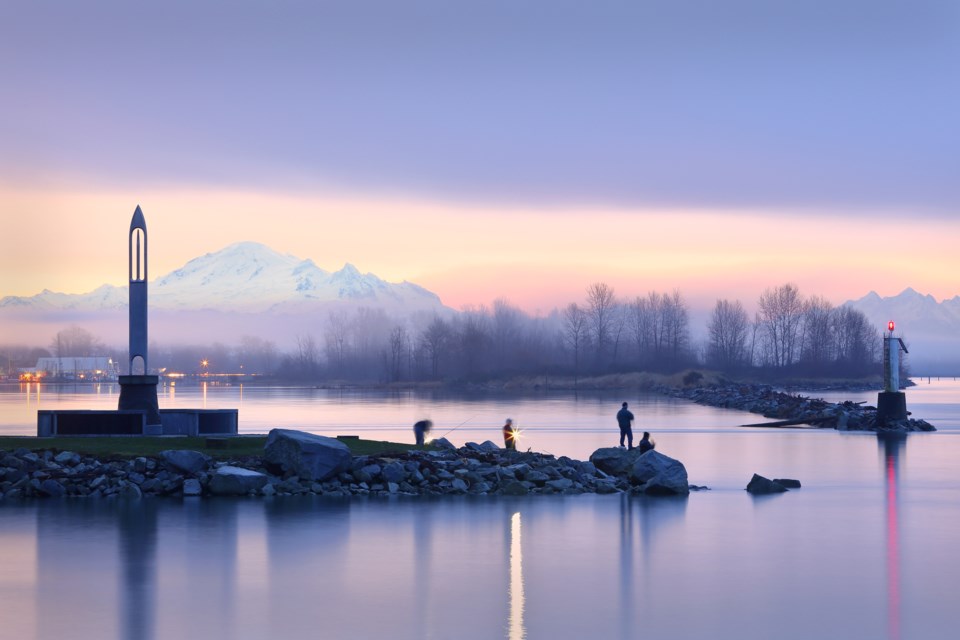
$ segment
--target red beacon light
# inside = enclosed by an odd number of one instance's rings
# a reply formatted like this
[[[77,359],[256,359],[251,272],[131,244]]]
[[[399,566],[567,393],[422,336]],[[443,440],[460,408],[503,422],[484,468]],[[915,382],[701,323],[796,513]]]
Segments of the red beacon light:
[[[895,324],[893,320],[889,321],[887,326],[888,330],[892,333],[893,332],[895,328]]]

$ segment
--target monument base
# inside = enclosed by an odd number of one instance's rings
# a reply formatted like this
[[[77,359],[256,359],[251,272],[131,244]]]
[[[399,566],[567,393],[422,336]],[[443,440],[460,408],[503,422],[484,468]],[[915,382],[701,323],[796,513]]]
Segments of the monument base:
[[[121,388],[118,407],[119,410],[138,410],[146,412],[146,418],[143,435],[161,435],[163,431],[157,395],[157,386],[160,378],[155,375],[128,375],[117,377]]]
[[[885,391],[878,394],[877,409],[877,421],[879,425],[885,426],[893,422],[901,421],[907,419],[908,415],[906,403],[906,397],[904,392],[889,392]]]

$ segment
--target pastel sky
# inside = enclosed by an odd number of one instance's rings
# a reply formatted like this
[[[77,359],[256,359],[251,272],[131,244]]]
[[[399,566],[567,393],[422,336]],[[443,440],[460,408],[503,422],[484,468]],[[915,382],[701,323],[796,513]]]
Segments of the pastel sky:
[[[752,0],[512,1],[186,2],[93,1],[0,2],[0,295],[33,295],[43,288],[76,293],[126,281],[126,228],[137,203],[149,222],[152,279],[236,241],[255,240],[333,270],[348,262],[391,281],[410,280],[433,290],[450,306],[487,303],[501,295],[533,313],[581,299],[588,284],[605,280],[624,296],[677,288],[696,305],[722,296],[752,302],[763,289],[790,281],[839,303],[875,290],[889,296],[909,286],[940,299],[960,294],[960,82],[960,4],[947,0]]]

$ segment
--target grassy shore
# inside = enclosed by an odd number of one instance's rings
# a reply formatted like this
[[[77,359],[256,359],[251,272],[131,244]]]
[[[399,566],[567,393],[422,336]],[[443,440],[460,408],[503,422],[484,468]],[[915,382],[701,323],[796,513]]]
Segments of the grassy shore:
[[[199,451],[215,458],[229,458],[262,455],[267,438],[264,434],[216,438],[196,437],[117,436],[101,437],[94,436],[74,437],[48,437],[14,436],[0,437],[0,451],[10,451],[20,448],[36,451],[41,450],[72,451],[82,455],[101,457],[122,457],[155,456],[161,451],[171,449],[185,449]],[[416,445],[352,438],[346,438],[339,440],[350,448],[352,455],[379,455],[402,452],[414,449]]]

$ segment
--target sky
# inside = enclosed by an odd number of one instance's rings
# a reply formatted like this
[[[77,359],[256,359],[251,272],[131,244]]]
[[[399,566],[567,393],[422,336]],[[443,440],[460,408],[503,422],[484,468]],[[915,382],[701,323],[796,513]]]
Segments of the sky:
[[[942,300],[959,294],[960,252],[960,89],[955,68],[960,56],[960,4],[947,0],[823,0],[505,1],[259,2],[0,1],[0,295],[33,295],[45,288],[74,294],[126,281],[126,234],[134,207],[141,204],[148,224],[151,280],[237,241],[255,240],[333,271],[347,262],[390,281],[416,281],[454,308],[488,303],[500,295],[532,313],[583,300],[587,285],[603,280],[624,297],[678,289],[694,304],[710,305],[718,297],[753,301],[764,289],[788,282],[838,303],[875,291],[891,296],[909,286]]]

